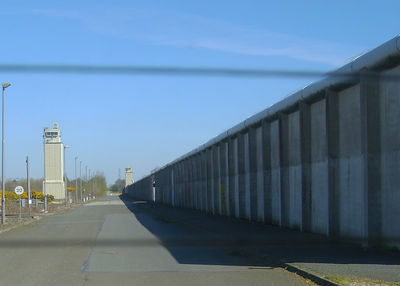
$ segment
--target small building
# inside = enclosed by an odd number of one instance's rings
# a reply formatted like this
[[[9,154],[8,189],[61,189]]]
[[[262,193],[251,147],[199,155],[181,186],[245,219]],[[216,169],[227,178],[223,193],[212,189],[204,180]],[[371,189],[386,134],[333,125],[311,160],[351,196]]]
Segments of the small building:
[[[45,172],[44,181],[44,189],[48,195],[53,195],[55,199],[62,200],[60,199],[65,199],[65,189],[63,177],[64,176],[63,163],[63,153],[64,151],[63,144],[61,141],[61,132],[58,128],[58,123],[53,123],[53,129],[46,128],[45,126],[43,135],[44,139],[44,174]]]
[[[133,176],[133,172],[131,167],[126,167],[125,170],[125,187],[134,183]]]

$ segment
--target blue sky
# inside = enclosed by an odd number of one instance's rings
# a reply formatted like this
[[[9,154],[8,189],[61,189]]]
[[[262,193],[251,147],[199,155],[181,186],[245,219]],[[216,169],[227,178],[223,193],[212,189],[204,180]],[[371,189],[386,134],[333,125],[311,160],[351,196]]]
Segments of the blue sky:
[[[398,12],[400,5],[398,1],[152,1],[3,1],[0,16],[2,38],[0,46],[0,63],[91,64],[224,67],[309,70],[331,70],[399,34]],[[135,180],[142,177],[155,167],[163,165],[194,148],[255,113],[266,108],[291,92],[315,80],[311,78],[243,78],[152,76],[29,74],[1,73],[1,82],[11,82],[12,86],[6,90],[6,178],[25,177],[25,156],[30,155],[32,176],[39,179],[43,172],[42,128],[57,121],[63,134],[63,141],[73,147],[67,151],[67,171],[72,177],[74,170],[73,158],[77,156],[94,171],[104,172],[110,184],[126,166],[133,166]]]

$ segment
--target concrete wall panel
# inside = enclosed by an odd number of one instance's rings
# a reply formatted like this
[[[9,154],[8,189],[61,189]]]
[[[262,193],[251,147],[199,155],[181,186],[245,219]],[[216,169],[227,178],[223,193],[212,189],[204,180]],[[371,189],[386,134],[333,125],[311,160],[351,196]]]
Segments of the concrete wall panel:
[[[215,204],[215,187],[216,183],[215,178],[215,172],[216,168],[215,164],[214,159],[216,156],[213,150],[215,148],[210,148],[210,169],[209,173],[210,177],[210,201],[209,199],[210,205],[210,213],[214,214],[216,213]]]
[[[360,92],[360,86],[356,85],[345,90],[339,93],[339,143],[340,157],[339,161],[340,179],[339,187],[340,191],[340,235],[344,237],[354,238],[355,237],[362,237],[364,231],[363,226],[363,212],[364,208],[363,201],[364,179],[363,174],[363,158],[361,152],[361,145]]]
[[[381,130],[382,162],[382,231],[383,243],[400,248],[400,187],[400,106],[400,81],[381,81],[380,85],[381,105]],[[387,75],[395,75],[400,76],[400,66],[383,74]]]
[[[329,218],[328,191],[329,191],[328,182],[327,145],[326,120],[326,104],[324,99],[311,105],[311,193],[312,191],[311,199],[311,230],[316,233],[327,234],[329,233]]]
[[[215,144],[212,150],[213,154],[213,213],[216,214],[220,214],[220,171],[219,164],[220,166],[219,150],[219,146]]]
[[[262,127],[260,127],[256,129],[256,151],[255,149],[256,155],[256,195],[257,215],[257,220],[263,222],[264,222],[264,180],[263,157],[263,148]]]
[[[236,167],[235,169],[236,164],[235,159],[235,150],[234,141],[231,137],[228,142],[228,175],[229,179],[228,180],[229,184],[228,188],[229,192],[229,212],[230,216],[235,216],[235,173]]]
[[[263,192],[264,202],[264,221],[267,223],[272,224],[272,196],[271,161],[271,123],[265,120],[264,120],[261,127],[262,129],[262,152],[263,156],[262,160],[263,168],[263,178],[264,188]]]
[[[204,152],[201,152],[201,210],[205,212],[206,212],[208,207],[207,204],[207,167],[206,156],[206,152],[202,151]]]
[[[245,138],[244,134],[240,133],[242,134],[238,134],[237,141],[237,147],[238,169],[238,181],[239,203],[239,217],[243,219],[244,219],[248,218],[247,211],[247,195],[246,176],[246,172],[245,174],[246,168],[246,164],[245,159],[246,161],[245,142]]]
[[[240,205],[239,198],[240,200],[239,189],[239,169],[238,150],[238,138],[235,138],[233,141],[234,153],[234,197],[235,213],[235,217],[238,218],[240,217],[240,212],[239,207],[240,209]]]
[[[219,146],[219,155],[220,177],[220,214],[223,215],[227,215],[227,213],[229,201],[228,195],[227,188],[229,184],[227,174],[228,174],[227,165],[227,144],[226,142],[222,142]]]
[[[276,120],[271,123],[271,190],[272,212],[272,223],[276,225],[281,225],[281,190],[280,177],[281,177],[280,170],[281,172],[280,163],[280,154],[279,131],[279,121]]]
[[[250,182],[250,162],[249,147],[250,149],[249,142],[249,133],[245,133],[244,136],[244,175],[245,197],[245,215],[244,217],[250,220],[251,220],[251,203]]]
[[[207,212],[210,213],[214,213],[214,181],[213,170],[214,172],[213,165],[213,153],[211,148],[210,148],[208,149],[207,150],[207,205],[208,207]]]
[[[230,213],[231,208],[230,203],[231,205],[231,200],[230,196],[231,196],[230,188],[229,169],[230,168],[229,165],[229,143],[227,142],[224,143],[225,147],[224,149],[225,151],[225,155],[223,161],[224,159],[225,165],[225,177],[226,175],[225,184],[226,204],[226,215],[231,216],[231,211]]]
[[[289,182],[288,187],[289,185],[288,195],[289,193],[289,201],[288,218],[290,227],[296,229],[301,229],[302,219],[302,177],[301,156],[300,133],[300,123],[299,110],[288,115],[288,129],[289,151],[289,162],[288,168]]]

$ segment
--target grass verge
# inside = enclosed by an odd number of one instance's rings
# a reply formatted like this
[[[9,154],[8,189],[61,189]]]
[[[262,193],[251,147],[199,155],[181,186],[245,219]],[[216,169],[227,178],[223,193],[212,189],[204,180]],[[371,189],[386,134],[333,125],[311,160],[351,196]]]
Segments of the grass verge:
[[[323,277],[325,278],[336,283],[340,285],[347,286],[400,286],[400,281],[396,282],[392,281],[387,281],[373,280],[361,278],[346,277],[334,276],[327,276]]]

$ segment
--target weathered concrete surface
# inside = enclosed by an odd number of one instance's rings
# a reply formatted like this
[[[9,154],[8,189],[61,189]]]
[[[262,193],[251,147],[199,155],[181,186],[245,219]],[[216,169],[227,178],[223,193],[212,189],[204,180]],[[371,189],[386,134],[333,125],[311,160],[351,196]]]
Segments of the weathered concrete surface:
[[[234,141],[235,140],[231,139],[228,142],[228,174],[229,180],[228,178],[229,184],[228,188],[229,192],[229,213],[230,215],[235,217],[236,215],[236,210],[235,212],[236,206],[235,185],[235,169],[236,171],[235,154]]]
[[[399,190],[400,158],[400,84],[398,79],[400,75],[400,35],[377,50],[362,56],[337,72],[351,72],[351,77],[334,77],[304,88],[273,106],[237,125],[165,167],[174,169],[175,183],[162,180],[155,192],[169,192],[170,187],[163,184],[176,184],[174,192],[175,204],[182,207],[199,208],[193,200],[198,192],[204,194],[203,210],[218,215],[227,215],[253,221],[259,221],[284,227],[323,234],[336,239],[351,240],[366,246],[395,246],[400,248],[400,194]],[[147,177],[125,189],[133,198],[148,200],[149,186]],[[206,184],[199,188],[193,187],[194,176],[200,170]],[[191,163],[201,152],[204,166]],[[155,195],[160,199],[171,195]]]
[[[41,285],[45,286],[62,285],[172,285],[306,285],[303,280],[279,268],[273,267],[244,255],[232,245],[226,247],[217,243],[212,243],[214,238],[212,234],[206,234],[195,225],[191,227],[165,217],[153,213],[155,209],[146,207],[143,201],[125,204],[116,197],[97,201],[64,214],[44,218],[36,224],[24,227],[0,235],[0,272],[1,278],[0,285]]]
[[[261,126],[262,130],[261,129],[262,135],[262,153],[263,177],[264,211],[264,221],[269,224],[272,224],[273,221],[272,216],[272,179],[271,166],[272,162],[271,157],[272,156],[271,149],[271,123],[267,122],[268,121],[263,121]]]
[[[255,157],[256,163],[255,162],[256,168],[256,198],[257,216],[257,220],[263,222],[265,221],[265,210],[264,187],[264,174],[263,157],[264,159],[263,152],[263,146],[262,127],[256,128],[256,136],[255,140],[256,142],[255,153],[256,153]]]
[[[235,212],[235,217],[238,218],[240,217],[240,201],[239,182],[239,169],[238,150],[238,140],[236,137],[233,141],[234,145],[233,146],[234,162],[233,160],[234,168],[234,192]]]
[[[325,126],[326,114],[326,108],[325,99],[311,105],[311,190],[312,194],[311,209],[311,230],[314,232],[324,234],[329,234],[329,205],[328,194],[329,188],[328,173],[327,150],[326,130]]]
[[[364,232],[363,225],[363,210],[364,206],[363,195],[363,186],[364,182],[363,173],[363,157],[361,153],[360,93],[359,84],[339,93],[339,146],[340,154],[339,165],[340,175],[339,188],[340,192],[339,201],[340,209],[339,213],[340,217],[340,235],[347,238],[363,237]]]
[[[220,204],[220,214],[223,215],[228,215],[229,217],[229,187],[228,166],[228,149],[227,142],[223,142],[220,144],[219,151],[219,155],[220,177],[220,192],[221,197]]]
[[[400,253],[372,250],[367,250],[355,245],[350,244],[330,242],[325,236],[254,223],[250,224],[243,220],[231,219],[224,217],[206,216],[197,211],[186,209],[178,209],[163,205],[149,203],[137,205],[138,211],[149,212],[170,222],[181,225],[198,233],[198,238],[203,241],[208,240],[202,235],[207,233],[207,237],[212,239],[207,241],[208,244],[235,245],[240,247],[240,252],[250,257],[253,255],[266,257],[263,263],[270,265],[275,261],[280,261],[290,265],[294,265],[302,269],[320,276],[331,276],[361,278],[388,281],[400,281]]]
[[[301,154],[300,129],[300,122],[299,111],[297,111],[288,115],[288,139],[290,143],[288,163],[289,163],[288,172],[289,180],[289,189],[287,193],[289,198],[289,206],[288,215],[290,229],[291,228],[300,230],[302,223],[302,177]]]
[[[400,174],[400,93],[400,81],[381,81],[380,88],[381,102],[380,106],[381,110],[381,131],[382,167],[381,172],[382,176],[381,211],[381,217],[382,237],[384,237],[387,244],[392,245],[397,244],[400,249],[400,242],[398,242],[400,235]],[[392,70],[385,72],[384,75],[400,75],[400,66]]]

